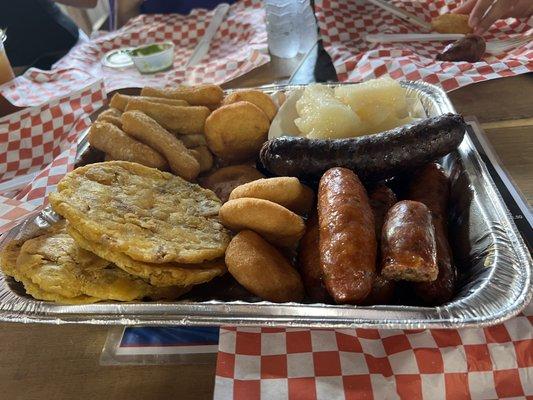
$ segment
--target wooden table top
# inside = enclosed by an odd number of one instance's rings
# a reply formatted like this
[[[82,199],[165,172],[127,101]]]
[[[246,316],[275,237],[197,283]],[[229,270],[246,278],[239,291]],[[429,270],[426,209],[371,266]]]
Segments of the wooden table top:
[[[108,331],[107,327],[95,326],[20,324],[0,323],[0,397],[11,400],[22,399],[130,399],[212,399],[215,365],[117,366],[99,366],[99,359]],[[505,167],[529,203],[533,202],[533,111],[533,74],[529,74],[474,84],[450,93],[450,97],[458,112],[464,115],[477,117]],[[246,87],[286,81],[299,63],[300,59],[282,60],[274,58],[271,63],[231,82],[227,87]],[[296,82],[307,82],[321,74],[320,80],[332,74],[314,66],[325,58],[313,55],[310,62],[304,64],[296,76]],[[0,104],[0,115],[7,110]]]

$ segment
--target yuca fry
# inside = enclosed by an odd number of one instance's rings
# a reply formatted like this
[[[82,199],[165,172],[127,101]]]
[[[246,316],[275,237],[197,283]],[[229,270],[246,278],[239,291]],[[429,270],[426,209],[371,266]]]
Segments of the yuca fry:
[[[162,88],[146,87],[142,89],[141,96],[159,97],[183,100],[187,101],[190,105],[199,105],[211,107],[219,105],[223,98],[223,90],[218,85],[206,84],[207,85],[187,86],[179,86],[176,88]]]
[[[113,159],[118,160],[135,162],[150,167],[156,168],[165,171],[168,167],[167,161],[157,152],[150,147],[134,139],[113,124],[106,122],[95,122],[91,127],[88,136],[88,140],[91,145],[105,153]]]
[[[115,108],[110,108],[106,110],[99,114],[96,120],[99,121],[103,121],[111,123],[119,128],[123,127],[122,126],[120,117],[121,119],[122,112],[119,110]]]
[[[183,100],[162,98],[158,97],[136,96],[126,95],[117,93],[112,96],[110,103],[110,106],[115,108],[121,111],[125,111],[128,104],[132,99],[136,99],[145,101],[149,101],[155,103],[165,104],[177,106],[188,106],[189,104]]]
[[[138,99],[133,99],[129,101],[125,111],[132,111],[137,110],[143,112],[155,120],[166,129],[185,135],[190,134],[203,134],[205,122],[211,111],[207,107],[199,106],[173,106],[165,104],[160,104]]]
[[[127,111],[122,116],[123,129],[126,133],[144,143],[159,152],[166,158],[173,173],[189,181],[194,180],[200,172],[200,164],[187,148],[174,135],[167,131],[153,119],[139,111]]]
[[[187,148],[195,148],[201,146],[207,146],[207,142],[204,134],[196,134],[194,135],[180,135],[179,139],[180,139]]]
[[[214,162],[212,154],[209,150],[207,146],[199,146],[189,150],[190,152],[198,162],[200,166],[200,172],[204,172],[210,170],[213,166]]]

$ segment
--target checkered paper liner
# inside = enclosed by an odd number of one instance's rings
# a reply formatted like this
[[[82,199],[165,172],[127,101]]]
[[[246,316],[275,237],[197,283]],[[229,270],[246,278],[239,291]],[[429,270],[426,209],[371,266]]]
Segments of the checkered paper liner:
[[[78,135],[90,126],[89,114],[103,106],[105,95],[102,81],[98,81],[89,86],[41,106],[27,109],[0,119],[0,184],[24,175],[35,174],[31,182],[14,193],[0,193],[0,234],[4,233],[32,214],[38,212],[47,202],[48,193],[54,190],[59,180],[72,169],[75,161]]]
[[[264,328],[221,328],[214,395],[215,400],[238,399],[289,399],[293,400],[378,399],[464,399],[533,398],[533,304],[522,314],[497,326],[454,330],[409,330],[340,329],[336,330]]]
[[[420,80],[441,86],[447,92],[476,82],[521,74],[533,71],[533,40],[504,54],[496,56],[486,54],[482,61],[474,63],[462,62],[442,62],[434,60],[438,53],[442,51],[446,43],[438,42],[389,43],[385,44],[365,42],[364,34],[389,33],[413,33],[420,32],[420,28],[410,24],[368,2],[332,0],[316,0],[315,4],[316,16],[325,47],[332,58],[339,81],[361,81],[389,74],[393,79]],[[448,12],[459,5],[461,1],[451,0],[442,0],[423,2],[404,0],[390,0],[394,5],[429,22],[436,16]],[[510,18],[496,22],[484,36],[487,41],[500,40],[533,34],[532,17],[528,22]]]
[[[229,11],[211,43],[210,50],[204,59],[195,66],[186,69],[186,64],[212,18],[214,12],[203,9],[194,9],[189,15],[169,14],[141,15],[131,20],[123,27],[115,32],[98,34],[88,42],[78,44],[61,60],[55,64],[53,70],[43,78],[44,71],[33,71],[0,90],[1,94],[14,104],[22,106],[39,104],[61,94],[70,93],[69,86],[76,86],[95,78],[104,78],[107,93],[118,88],[186,84],[213,83],[220,84],[242,75],[270,61],[267,49],[267,37],[261,0],[242,0],[230,6]],[[133,47],[163,41],[172,41],[175,46],[174,63],[170,70],[148,75],[140,74],[134,66],[123,69],[113,69],[102,65],[102,59],[109,50],[127,47]],[[24,95],[30,89],[34,89],[30,98]]]

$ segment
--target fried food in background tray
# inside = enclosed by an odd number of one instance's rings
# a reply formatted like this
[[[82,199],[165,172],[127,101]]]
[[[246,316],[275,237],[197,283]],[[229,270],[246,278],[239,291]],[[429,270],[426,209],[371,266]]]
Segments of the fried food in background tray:
[[[206,84],[207,85],[186,86],[182,86],[175,88],[162,88],[146,87],[141,90],[141,96],[159,97],[166,98],[183,100],[187,101],[190,105],[197,106],[205,106],[211,108],[216,108],[222,101],[224,94],[222,89],[218,85]]]
[[[111,263],[80,247],[66,231],[66,221],[61,220],[31,239],[24,241],[14,241],[3,250],[2,257],[2,265],[5,273],[12,276],[23,284],[27,292],[36,298],[64,303],[79,304],[90,303],[103,300],[131,301],[144,298],[159,299],[175,299],[190,289],[178,286],[168,287],[155,287],[145,281],[123,271]]]
[[[67,219],[72,226],[89,241],[103,244],[111,251],[125,254],[135,260],[151,263],[164,263],[173,262],[193,264],[222,257],[230,238],[228,233],[218,221],[217,216],[221,203],[214,193],[171,174],[137,164],[123,161],[113,161],[93,164],[78,168],[66,175],[59,183],[57,187],[58,192],[50,194],[49,200],[53,210]]]
[[[432,19],[431,24],[433,28],[436,32],[448,34],[468,34],[473,32],[473,29],[469,25],[469,15],[461,14],[446,13]]]
[[[156,97],[138,96],[134,96],[126,95],[119,93],[113,95],[110,101],[110,106],[123,112],[125,111],[127,106],[130,101],[135,99],[144,101],[148,102],[164,104],[176,106],[186,106],[190,104],[183,100],[168,99]]]
[[[225,258],[229,272],[248,290],[266,300],[277,302],[302,301],[304,295],[304,289],[300,276],[285,257],[274,247],[263,239],[259,234],[249,230],[244,230],[235,236],[228,247]]]
[[[88,138],[88,142],[95,148],[104,152],[112,158],[110,159],[128,161],[138,163],[147,166],[164,170],[168,169],[168,164],[164,157],[150,147],[136,140],[111,123],[98,121],[93,123],[89,131]]]
[[[99,114],[98,118],[97,116],[97,121],[104,122],[108,122],[118,127],[118,128],[122,128],[121,116],[122,114],[121,110],[119,110],[115,108],[108,108],[108,109]]]
[[[257,198],[271,201],[285,207],[290,210],[298,214],[307,214],[310,210],[314,201],[314,192],[308,187],[304,185],[295,177],[273,177],[275,178],[260,179],[247,183],[243,184],[232,191],[229,198],[231,200],[239,198]]]
[[[305,224],[303,219],[298,215],[278,204],[268,200],[252,198],[237,198],[239,199],[230,200],[222,205],[219,213],[220,219],[224,226],[236,232],[247,229],[252,230],[260,234],[268,241],[275,245],[290,249],[294,249],[305,232]]]
[[[172,134],[167,131],[153,119],[139,111],[127,111],[122,116],[122,121],[124,132],[157,151],[165,157],[173,173],[187,180],[191,181],[195,179],[200,171],[200,164],[183,143]]]
[[[253,104],[245,101],[225,105],[212,112],[205,122],[205,133],[208,145],[212,152],[220,158],[227,161],[234,162],[242,161],[256,157],[259,150],[267,138],[270,122],[267,116],[260,108]]]
[[[129,101],[125,111],[133,111],[135,110],[143,112],[155,120],[166,129],[176,133],[187,135],[188,134],[203,134],[205,122],[211,111],[207,107],[199,106],[174,106],[146,101],[135,98]]]
[[[225,203],[228,199],[231,192],[237,187],[248,182],[256,180],[264,177],[264,175],[254,168],[248,165],[235,165],[231,166],[225,167],[216,170],[199,181],[202,186],[215,192],[218,197]]]
[[[277,112],[277,106],[269,95],[259,90],[240,90],[230,94],[223,99],[222,105],[230,104],[242,101],[246,101],[251,103],[255,105],[261,109],[266,115],[271,122],[273,120]]]

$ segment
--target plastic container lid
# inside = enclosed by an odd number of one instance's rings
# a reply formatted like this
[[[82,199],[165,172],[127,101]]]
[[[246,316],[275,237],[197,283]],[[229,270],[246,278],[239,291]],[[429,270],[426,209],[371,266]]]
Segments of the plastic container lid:
[[[129,67],[133,65],[133,61],[130,55],[130,51],[134,49],[133,47],[126,47],[112,50],[106,53],[102,60],[102,64],[107,67],[114,68],[124,68]]]

